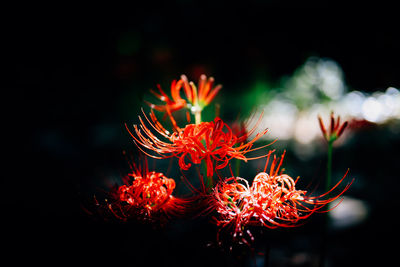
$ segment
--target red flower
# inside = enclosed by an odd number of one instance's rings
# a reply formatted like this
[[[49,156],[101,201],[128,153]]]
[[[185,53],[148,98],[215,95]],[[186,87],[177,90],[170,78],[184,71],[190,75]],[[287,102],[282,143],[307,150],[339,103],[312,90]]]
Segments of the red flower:
[[[201,109],[209,104],[215,97],[219,91],[222,87],[222,85],[218,85],[213,88],[214,80],[213,76],[207,79],[206,75],[202,74],[200,77],[197,88],[193,82],[189,82],[185,75],[181,75],[181,80],[183,84],[188,101],[194,106],[199,106]]]
[[[185,206],[185,200],[172,196],[173,191],[175,188],[175,182],[172,178],[167,178],[164,174],[153,171],[149,173],[146,160],[144,160],[144,165],[142,168],[138,168],[134,163],[132,166],[132,172],[123,178],[124,184],[120,186],[112,194],[114,199],[113,203],[108,205],[108,207],[116,217],[124,220],[133,217],[140,220],[152,220],[160,215],[164,215],[167,217],[180,215],[184,212]]]
[[[246,157],[245,154],[265,147],[271,144],[262,146],[257,148],[253,148],[254,143],[262,136],[267,133],[267,130],[257,133],[253,139],[246,143],[246,138],[254,132],[257,125],[247,133],[241,136],[237,136],[233,133],[231,128],[218,117],[212,122],[203,122],[199,124],[188,124],[183,128],[179,128],[174,122],[175,130],[172,134],[164,128],[156,118],[153,112],[150,112],[151,122],[145,114],[146,120],[159,135],[166,139],[166,141],[161,140],[145,125],[143,120],[139,117],[141,123],[139,126],[134,125],[134,133],[127,129],[137,144],[158,154],[159,156],[149,154],[142,150],[143,152],[152,157],[161,159],[171,157],[175,157],[179,158],[179,165],[182,169],[187,170],[191,167],[191,163],[200,164],[202,160],[205,160],[207,167],[207,176],[212,177],[214,170],[223,168],[228,164],[230,159],[234,158],[246,161],[267,156],[263,155],[258,157]]]
[[[344,176],[334,187],[324,194],[314,197],[307,194],[307,191],[297,190],[295,186],[298,179],[294,180],[289,176],[278,172],[284,157],[284,153],[279,161],[275,156],[270,168],[269,174],[264,171],[256,175],[251,186],[249,186],[246,180],[238,177],[232,177],[217,185],[214,191],[213,198],[213,204],[218,214],[215,220],[220,229],[233,229],[232,239],[248,244],[247,237],[253,238],[246,226],[264,226],[269,228],[298,226],[300,221],[307,218],[329,203],[333,201],[343,194],[349,187],[351,183],[346,186],[340,193],[333,197],[323,199],[335,189],[343,180],[347,176],[347,171]],[[267,165],[269,159],[268,155]]]
[[[168,114],[186,107],[186,100],[180,97],[180,90],[182,87],[183,83],[180,79],[179,81],[173,80],[171,84],[171,93],[172,99],[164,92],[159,84],[157,86],[158,88],[160,93],[158,93],[152,90],[150,90],[157,98],[166,103],[163,105],[157,105],[144,101],[153,109],[155,109],[162,112],[167,112]]]
[[[346,121],[342,124],[340,124],[340,116],[337,117],[336,122],[335,121],[334,114],[335,113],[331,112],[330,120],[330,124],[329,133],[326,129],[321,117],[319,115],[318,118],[320,127],[324,137],[328,142],[333,142],[341,136],[349,123]]]
[[[217,85],[217,86],[213,88],[214,81],[214,77],[207,78],[204,74],[201,75],[199,80],[198,87],[192,82],[189,82],[185,75],[181,75],[181,79],[177,81],[175,79],[171,84],[171,93],[172,99],[164,92],[159,84],[157,85],[159,93],[151,90],[152,94],[162,101],[166,103],[162,105],[157,105],[147,102],[148,105],[153,109],[171,114],[171,113],[184,108],[189,108],[194,114],[200,111],[212,101],[222,87],[221,85]],[[182,88],[187,99],[183,99],[180,94]]]
[[[237,240],[239,237],[239,241],[248,244],[247,238],[245,236],[246,232],[253,242],[253,238],[249,230],[244,231],[244,227],[251,224],[251,217],[248,211],[252,206],[249,202],[251,199],[251,192],[247,180],[239,177],[232,177],[216,185],[213,194],[213,198],[211,204],[217,212],[217,216],[214,218],[214,222],[220,227],[217,236],[217,241],[220,242],[220,232],[225,229],[232,232],[232,236],[233,240]]]

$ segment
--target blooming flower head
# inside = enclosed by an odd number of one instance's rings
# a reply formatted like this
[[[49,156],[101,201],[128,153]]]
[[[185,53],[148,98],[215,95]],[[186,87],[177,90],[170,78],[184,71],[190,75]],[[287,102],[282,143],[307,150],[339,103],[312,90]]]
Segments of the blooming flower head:
[[[207,78],[204,74],[200,76],[197,88],[193,82],[189,82],[185,75],[181,75],[181,79],[177,81],[175,79],[171,84],[171,93],[172,99],[163,91],[160,85],[157,85],[159,93],[151,90],[152,94],[165,103],[161,105],[156,105],[148,102],[149,106],[154,109],[160,111],[165,112],[169,114],[175,111],[179,110],[183,108],[187,108],[195,114],[195,113],[200,111],[212,101],[223,86],[219,85],[213,87],[214,81],[213,77]],[[182,88],[187,99],[182,98],[180,92]]]
[[[167,217],[180,214],[184,208],[184,200],[174,197],[172,194],[175,188],[175,181],[161,173],[153,171],[149,172],[147,166],[147,161],[145,160],[144,168],[139,168],[134,164],[132,165],[133,169],[127,176],[123,177],[124,184],[118,187],[118,188],[113,194],[114,202],[108,206],[117,218],[124,219],[134,217],[141,220],[151,220],[160,215],[166,215]]]
[[[165,103],[164,105],[157,105],[147,102],[146,103],[153,109],[163,112],[171,113],[186,107],[187,101],[180,96],[180,88],[181,90],[183,84],[182,80],[177,81],[173,80],[171,84],[171,93],[172,99],[165,93],[159,84],[157,86],[159,90],[160,93],[154,92],[156,91],[151,90],[152,94]]]
[[[330,124],[329,131],[327,131],[325,126],[320,116],[318,116],[319,124],[324,137],[326,141],[331,142],[333,142],[341,136],[349,123],[346,121],[342,124],[340,124],[340,116],[338,116],[336,120],[333,112],[331,112],[330,119]]]
[[[253,237],[248,229],[244,232],[244,227],[250,225],[252,217],[250,216],[249,209],[252,205],[248,202],[251,201],[251,192],[247,180],[239,177],[232,177],[216,185],[214,189],[213,197],[211,205],[215,208],[217,214],[213,221],[220,227],[217,236],[217,240],[220,241],[220,234],[221,230],[226,229],[232,233],[233,240],[239,239],[239,241],[248,244],[247,238],[245,236],[246,233],[253,241]]]
[[[222,85],[218,85],[213,88],[214,78],[210,77],[207,79],[206,75],[202,74],[199,79],[197,88],[193,82],[189,82],[185,75],[181,75],[181,80],[183,83],[184,89],[189,102],[190,102],[193,107],[197,107],[202,108],[210,104],[210,103],[215,97],[222,87]]]
[[[249,226],[261,226],[269,228],[286,227],[291,227],[298,226],[300,221],[307,218],[312,214],[336,199],[346,191],[351,184],[347,185],[340,193],[333,197],[323,199],[342,182],[346,175],[331,189],[326,193],[319,196],[310,196],[305,190],[296,190],[296,185],[298,178],[294,181],[289,175],[279,172],[284,156],[284,153],[279,160],[274,156],[269,172],[262,172],[256,175],[251,186],[249,186],[246,180],[238,177],[232,177],[217,185],[214,191],[213,198],[215,208],[218,214],[215,219],[217,224],[221,227],[220,230],[227,229],[231,231],[233,239],[247,244],[249,236],[253,241],[253,237],[247,228]],[[267,166],[270,157],[268,155]]]
[[[179,158],[179,165],[181,169],[188,170],[192,164],[200,164],[204,159],[207,166],[207,176],[211,177],[216,169],[224,168],[228,164],[230,159],[234,158],[246,161],[266,156],[265,155],[251,158],[244,155],[250,152],[258,150],[269,145],[253,148],[254,143],[262,136],[267,133],[267,130],[257,133],[253,139],[246,143],[247,136],[254,132],[256,126],[250,131],[241,136],[233,134],[232,129],[218,117],[211,122],[202,122],[198,124],[187,124],[184,128],[180,128],[175,123],[175,130],[171,133],[165,129],[157,119],[152,111],[150,114],[151,121],[145,114],[145,118],[155,132],[167,140],[165,141],[160,140],[145,124],[143,120],[139,117],[141,123],[139,126],[134,125],[134,133],[127,129],[137,144],[142,147],[155,152],[158,156],[145,153],[150,156],[156,158],[162,158],[175,157]]]

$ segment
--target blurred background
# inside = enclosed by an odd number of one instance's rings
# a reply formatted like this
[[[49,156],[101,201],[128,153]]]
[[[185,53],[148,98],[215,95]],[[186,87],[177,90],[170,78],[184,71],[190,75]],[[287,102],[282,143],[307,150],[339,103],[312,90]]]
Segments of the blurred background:
[[[84,211],[96,195],[118,182],[128,167],[121,152],[134,150],[134,144],[124,128],[124,123],[135,124],[144,100],[154,100],[148,90],[159,84],[168,91],[170,82],[184,74],[195,82],[203,72],[224,86],[215,100],[220,106],[221,117],[230,122],[248,119],[263,112],[262,127],[269,127],[270,131],[263,142],[278,139],[274,146],[279,153],[286,149],[285,169],[293,177],[301,176],[300,186],[311,189],[319,185],[325,174],[326,146],[319,133],[317,115],[321,115],[327,123],[331,110],[350,122],[349,129],[334,149],[333,178],[339,180],[350,167],[349,179],[355,179],[342,204],[331,213],[327,247],[326,266],[360,266],[372,261],[389,262],[396,258],[397,213],[399,202],[400,94],[400,84],[398,19],[388,11],[364,13],[358,11],[338,12],[329,6],[322,8],[280,8],[273,2],[251,1],[245,6],[229,6],[209,2],[179,1],[163,6],[156,5],[144,8],[89,10],[67,7],[46,12],[27,9],[10,16],[3,32],[3,42],[6,46],[2,53],[6,69],[3,82],[4,92],[11,92],[4,101],[15,103],[5,117],[11,112],[11,135],[16,141],[11,153],[13,174],[4,178],[5,220],[9,221],[10,247],[18,260],[23,258],[44,263],[87,263],[93,266],[111,263],[132,266],[234,266],[317,266],[321,243],[320,228],[322,216],[317,214],[304,225],[295,229],[269,230],[256,234],[255,254],[225,253],[207,245],[215,236],[215,229],[203,221],[175,221],[161,229],[133,223],[106,222]],[[262,162],[253,162],[242,165],[241,176],[252,180]],[[165,162],[157,161],[149,163],[166,170]]]

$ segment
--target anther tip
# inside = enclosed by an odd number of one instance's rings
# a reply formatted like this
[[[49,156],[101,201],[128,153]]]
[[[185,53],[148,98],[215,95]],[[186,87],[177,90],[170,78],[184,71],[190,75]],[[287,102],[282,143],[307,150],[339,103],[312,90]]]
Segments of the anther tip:
[[[182,73],[181,78],[183,81],[187,81],[188,80],[186,75],[184,73],[183,75]]]

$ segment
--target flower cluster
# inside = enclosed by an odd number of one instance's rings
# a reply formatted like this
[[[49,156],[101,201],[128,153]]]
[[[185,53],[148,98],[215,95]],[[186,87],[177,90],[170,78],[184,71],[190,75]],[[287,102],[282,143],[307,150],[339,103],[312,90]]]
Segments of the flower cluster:
[[[183,214],[185,210],[185,200],[176,197],[172,195],[175,188],[175,183],[174,179],[168,178],[162,173],[153,171],[149,172],[148,169],[147,160],[143,158],[143,166],[140,168],[132,161],[132,169],[130,173],[122,178],[123,184],[113,191],[112,194],[114,201],[107,206],[117,218],[124,220],[131,218],[135,218],[141,220],[152,220],[161,216],[168,217],[179,216]]]
[[[250,187],[246,179],[238,177],[232,177],[223,181],[217,185],[214,191],[212,201],[217,210],[216,223],[221,226],[220,230],[227,229],[232,230],[232,238],[242,243],[248,244],[248,238],[253,239],[252,235],[246,227],[250,225],[255,226],[264,226],[268,228],[287,227],[292,227],[297,225],[301,220],[305,219],[342,195],[349,188],[350,183],[338,194],[334,197],[323,199],[342,182],[346,175],[328,192],[319,196],[310,196],[305,190],[296,190],[296,184],[299,178],[293,180],[289,175],[279,172],[284,156],[284,153],[279,160],[275,155],[268,173],[264,171],[257,174],[254,179]],[[267,167],[270,156],[269,154],[266,165]]]
[[[133,164],[130,173],[123,178],[123,183],[112,193],[113,201],[108,207],[116,217],[124,220],[131,218],[149,221],[154,221],[161,217],[169,218],[186,214],[192,205],[197,206],[200,198],[207,206],[200,214],[213,214],[213,220],[219,228],[217,240],[221,231],[232,233],[232,240],[247,244],[254,238],[247,227],[256,226],[271,228],[295,226],[340,196],[348,189],[349,185],[333,197],[328,196],[343,181],[344,177],[326,193],[319,196],[312,196],[306,191],[296,189],[297,181],[280,171],[284,156],[276,157],[272,151],[261,152],[273,143],[257,146],[256,142],[267,133],[268,129],[256,132],[261,121],[261,116],[252,128],[240,124],[231,127],[218,116],[211,121],[202,121],[202,111],[216,96],[222,85],[214,86],[214,79],[201,75],[197,86],[182,74],[181,79],[172,82],[170,96],[158,85],[158,92],[150,91],[161,103],[145,102],[152,108],[148,116],[143,110],[143,116],[139,116],[139,125],[133,125],[133,129],[126,124],[126,128],[137,147],[144,155],[156,159],[177,158],[179,167],[183,172],[203,163],[204,168],[200,174],[202,188],[196,189],[187,178],[188,186],[196,196],[184,199],[174,195],[175,180],[158,171],[149,171],[146,158],[141,168]],[[224,178],[217,172],[229,166],[232,159],[246,161],[267,157],[264,171],[257,174],[250,186],[246,179],[234,176]],[[183,127],[179,126],[173,114],[179,110],[186,110],[187,122]],[[339,127],[339,122],[332,121],[331,137],[339,138],[347,124]],[[155,111],[162,112],[164,121],[168,118],[172,125],[171,131],[157,117]],[[328,139],[323,123],[320,119],[322,131]],[[268,165],[273,154],[268,173]],[[193,116],[195,123],[190,123]]]

